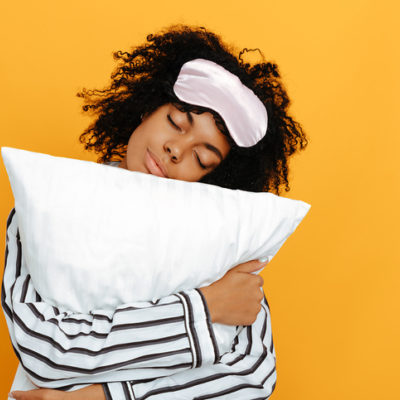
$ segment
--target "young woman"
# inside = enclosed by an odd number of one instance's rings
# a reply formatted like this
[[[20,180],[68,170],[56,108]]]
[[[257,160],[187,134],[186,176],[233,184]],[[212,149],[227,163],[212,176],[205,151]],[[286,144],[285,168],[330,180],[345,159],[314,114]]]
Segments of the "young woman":
[[[27,374],[48,389],[13,392],[16,399],[164,399],[266,399],[271,395],[276,382],[275,351],[273,346],[269,309],[265,296],[261,290],[262,278],[251,273],[260,269],[263,265],[257,260],[238,265],[218,281],[206,287],[180,292],[152,302],[139,302],[122,305],[112,312],[97,309],[86,315],[55,308],[43,302],[30,281],[22,257],[18,229],[13,208],[7,222],[7,243],[2,302],[15,351]],[[281,83],[277,65],[267,62],[252,65],[242,62],[243,50],[238,56],[214,34],[205,29],[178,25],[155,35],[148,35],[146,43],[126,53],[118,52],[113,56],[120,62],[112,77],[112,83],[107,89],[96,91],[83,91],[79,94],[86,102],[83,109],[96,115],[95,122],[79,137],[86,148],[102,154],[98,161],[130,170],[153,174],[166,178],[202,182],[228,188],[252,191],[272,191],[279,194],[282,184],[288,192],[288,157],[306,146],[307,140],[299,124],[288,115],[289,99]],[[229,353],[220,354],[213,328],[215,322],[236,326],[237,335]]]

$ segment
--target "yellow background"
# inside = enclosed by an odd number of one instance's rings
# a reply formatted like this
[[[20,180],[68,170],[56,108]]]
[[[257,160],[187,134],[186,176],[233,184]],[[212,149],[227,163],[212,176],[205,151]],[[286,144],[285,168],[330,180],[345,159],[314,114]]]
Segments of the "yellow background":
[[[307,217],[264,272],[265,289],[271,309],[274,340],[277,356],[277,386],[272,398],[276,400],[399,399],[400,316],[399,287],[399,155],[399,49],[398,7],[396,1],[342,0],[326,3],[318,0],[196,1],[137,2],[133,1],[24,1],[2,3],[0,14],[1,51],[0,144],[60,156],[96,160],[96,155],[84,152],[77,138],[90,121],[80,113],[81,100],[74,95],[83,87],[98,88],[106,84],[114,64],[111,54],[113,50],[125,50],[144,41],[146,35],[172,23],[183,23],[204,25],[238,47],[261,48],[267,58],[278,63],[292,101],[292,113],[303,125],[310,139],[307,150],[291,159],[291,189],[286,196],[308,202],[312,207]],[[4,318],[0,319],[1,399],[8,393],[17,363],[10,344]],[[1,243],[5,242],[5,225],[7,216],[14,203],[4,166],[1,162],[0,183]]]

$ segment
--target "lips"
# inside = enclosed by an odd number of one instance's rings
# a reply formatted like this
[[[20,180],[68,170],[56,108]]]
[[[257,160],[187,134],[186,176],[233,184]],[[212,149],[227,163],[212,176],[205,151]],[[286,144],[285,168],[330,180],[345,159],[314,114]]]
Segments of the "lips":
[[[148,150],[146,152],[145,159],[145,163],[147,168],[150,172],[151,174],[162,177],[167,177],[168,179],[168,175],[166,169],[159,159],[158,160],[157,156]]]

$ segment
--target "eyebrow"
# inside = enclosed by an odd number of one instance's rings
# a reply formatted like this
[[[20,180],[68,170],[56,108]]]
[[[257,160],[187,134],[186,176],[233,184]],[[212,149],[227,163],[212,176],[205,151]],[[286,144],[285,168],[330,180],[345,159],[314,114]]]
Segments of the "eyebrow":
[[[189,122],[192,127],[193,125],[193,118],[189,111],[186,111],[186,115]]]
[[[211,150],[212,151],[219,157],[222,162],[223,158],[223,157],[221,153],[218,149],[219,148],[217,148],[210,144],[206,143],[205,145],[207,149]]]

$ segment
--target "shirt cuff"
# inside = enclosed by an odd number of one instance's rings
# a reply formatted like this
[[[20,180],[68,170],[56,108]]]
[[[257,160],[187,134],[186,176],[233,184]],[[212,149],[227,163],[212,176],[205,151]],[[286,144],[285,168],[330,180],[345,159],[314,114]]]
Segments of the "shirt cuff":
[[[197,289],[186,290],[178,293],[177,295],[181,298],[184,308],[185,314],[185,322],[193,357],[193,363],[192,368],[197,368],[203,366],[217,363],[220,357],[218,346],[212,325],[210,315],[206,301],[201,291]]]
[[[127,382],[110,382],[108,383],[103,383],[102,385],[106,400],[135,400],[131,385]]]

